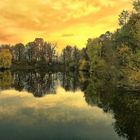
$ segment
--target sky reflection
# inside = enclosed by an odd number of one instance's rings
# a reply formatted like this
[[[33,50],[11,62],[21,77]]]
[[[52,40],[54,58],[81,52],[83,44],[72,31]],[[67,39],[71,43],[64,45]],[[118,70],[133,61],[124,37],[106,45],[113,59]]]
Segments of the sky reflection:
[[[28,138],[32,139],[39,138],[46,139],[44,138],[57,139],[58,137],[61,139],[75,139],[73,138],[82,139],[89,139],[87,140],[93,139],[104,140],[102,139],[115,140],[120,139],[114,131],[112,124],[114,120],[112,119],[112,115],[108,113],[104,113],[101,108],[99,108],[96,106],[91,107],[85,102],[84,93],[80,91],[73,92],[69,92],[65,91],[62,87],[58,87],[55,94],[51,94],[47,95],[42,98],[37,98],[33,97],[33,95],[29,93],[24,91],[20,92],[13,90],[5,90],[0,92],[0,137],[6,139],[10,139],[10,137],[14,138],[18,138],[22,136],[22,139],[26,139]]]

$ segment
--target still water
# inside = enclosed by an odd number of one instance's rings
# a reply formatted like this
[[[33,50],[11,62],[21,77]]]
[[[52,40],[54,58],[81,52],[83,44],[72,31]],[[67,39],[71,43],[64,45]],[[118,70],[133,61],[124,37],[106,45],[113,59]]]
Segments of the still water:
[[[91,80],[87,74],[81,73],[71,73],[59,72],[55,73],[49,72],[15,72],[5,71],[0,73],[0,140],[39,140],[37,139],[45,140],[128,140],[139,140],[140,136],[140,98],[137,94],[125,93],[117,93],[112,89],[112,85],[107,85],[101,88],[100,89],[104,88],[106,90],[99,90],[100,86],[103,86],[103,83],[97,84],[97,85]]]

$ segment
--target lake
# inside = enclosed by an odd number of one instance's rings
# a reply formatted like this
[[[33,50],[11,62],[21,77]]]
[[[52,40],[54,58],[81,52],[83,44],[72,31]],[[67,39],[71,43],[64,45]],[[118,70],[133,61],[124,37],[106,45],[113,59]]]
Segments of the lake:
[[[14,72],[8,71],[0,72],[0,139],[5,140],[39,140],[37,139],[46,140],[128,140],[140,140],[140,96],[136,93],[130,93],[120,90],[114,89],[113,82],[109,83],[106,83],[102,81],[93,81],[90,76],[86,73],[80,72],[81,73],[71,72],[54,72],[24,71],[18,71]]]

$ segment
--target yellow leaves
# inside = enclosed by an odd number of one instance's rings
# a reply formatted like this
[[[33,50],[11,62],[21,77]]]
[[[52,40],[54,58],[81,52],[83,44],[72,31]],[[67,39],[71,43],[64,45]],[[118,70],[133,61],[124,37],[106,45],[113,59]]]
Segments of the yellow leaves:
[[[137,71],[135,70],[136,71],[132,70],[127,71],[127,81],[126,81],[128,85],[135,87],[139,87],[140,83],[140,70],[138,69]]]
[[[3,89],[9,88],[11,86],[12,82],[12,76],[10,71],[3,71],[5,72],[0,72],[0,87]]]
[[[129,54],[130,54],[130,49],[126,46],[125,45],[123,46],[119,48],[118,47],[118,52],[120,55]]]
[[[0,49],[0,68],[9,68],[11,66],[12,56],[9,50],[10,49]]]
[[[78,69],[83,70],[89,70],[89,62],[85,60],[80,60],[79,64],[80,62],[80,68]]]

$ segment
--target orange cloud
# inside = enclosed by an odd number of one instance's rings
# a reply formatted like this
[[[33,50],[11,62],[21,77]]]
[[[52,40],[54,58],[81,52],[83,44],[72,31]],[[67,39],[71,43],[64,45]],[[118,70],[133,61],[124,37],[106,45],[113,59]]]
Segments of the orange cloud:
[[[48,41],[58,42],[59,51],[67,44],[77,45],[80,48],[84,47],[88,37],[95,37],[108,30],[114,31],[118,26],[117,22],[118,14],[124,9],[130,9],[131,7],[132,1],[130,0],[83,0],[42,0],[4,0],[0,2],[0,33],[1,31],[0,39],[0,43],[15,43],[20,42],[27,43],[28,41],[32,41],[36,37],[42,37]]]

